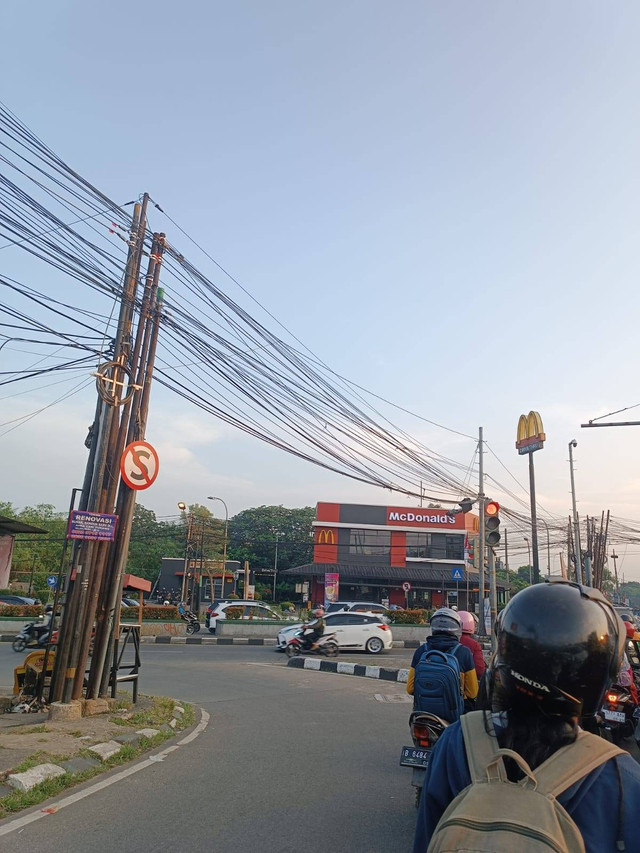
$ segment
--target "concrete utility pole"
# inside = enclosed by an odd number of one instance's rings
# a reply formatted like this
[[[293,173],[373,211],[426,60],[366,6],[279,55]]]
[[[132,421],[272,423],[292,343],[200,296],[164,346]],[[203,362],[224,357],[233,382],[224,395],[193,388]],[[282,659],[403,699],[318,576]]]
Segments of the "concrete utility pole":
[[[478,634],[481,636],[486,636],[486,632],[484,616],[485,555],[485,510],[483,449],[483,428],[479,426],[479,440],[478,445],[479,467],[479,482],[478,501],[479,523],[479,540],[478,547],[479,557],[478,561],[479,573],[479,627]]]
[[[574,552],[576,571],[576,576],[579,583],[584,583],[581,556],[580,531],[576,502],[573,455],[572,450],[577,446],[577,442],[574,438],[568,445],[569,449],[570,477],[572,501],[573,531],[573,538]]]
[[[508,541],[507,530],[505,527],[504,532],[505,563],[506,581],[506,590],[505,588],[506,601],[508,602],[510,598],[510,572],[509,568],[508,547]]]

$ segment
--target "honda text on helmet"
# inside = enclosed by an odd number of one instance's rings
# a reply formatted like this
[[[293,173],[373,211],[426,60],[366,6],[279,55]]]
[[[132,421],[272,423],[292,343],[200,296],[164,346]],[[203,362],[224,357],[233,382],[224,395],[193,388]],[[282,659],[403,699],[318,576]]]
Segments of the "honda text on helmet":
[[[531,586],[520,591],[507,605],[497,620],[497,651],[491,669],[493,684],[493,706],[496,711],[517,708],[526,713],[552,715],[592,717],[600,707],[603,695],[608,686],[615,681],[621,662],[627,635],[624,624],[606,598],[597,590],[568,582],[559,581]]]

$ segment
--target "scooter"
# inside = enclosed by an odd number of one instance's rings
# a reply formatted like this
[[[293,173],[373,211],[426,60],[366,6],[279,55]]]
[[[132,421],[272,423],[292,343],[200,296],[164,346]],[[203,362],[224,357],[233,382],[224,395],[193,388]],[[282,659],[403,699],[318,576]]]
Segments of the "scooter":
[[[191,635],[200,631],[201,629],[201,625],[197,617],[192,611],[187,611],[181,615],[182,619],[187,622],[186,629],[185,629],[187,634]]]
[[[335,634],[324,635],[317,640],[314,648],[307,648],[303,638],[303,631],[297,631],[287,645],[285,651],[288,658],[305,654],[315,654],[328,657],[334,657],[338,655],[339,651],[339,646],[335,639]]]
[[[48,642],[50,631],[48,625],[44,631],[35,631],[37,627],[45,627],[42,625],[38,625],[35,621],[25,625],[12,641],[12,647],[14,651],[19,653],[23,651],[27,648],[45,648]]]
[[[601,736],[617,744],[632,737],[636,731],[640,714],[640,709],[634,701],[629,690],[619,685],[613,685],[605,694],[603,704],[599,716],[599,725]]]
[[[418,711],[414,711],[410,716],[409,725],[413,742],[413,747],[406,746],[402,748],[400,766],[407,766],[412,768],[412,776],[411,783],[415,789],[415,804],[417,809],[419,804],[426,771],[434,745],[442,734],[449,723],[435,714]]]

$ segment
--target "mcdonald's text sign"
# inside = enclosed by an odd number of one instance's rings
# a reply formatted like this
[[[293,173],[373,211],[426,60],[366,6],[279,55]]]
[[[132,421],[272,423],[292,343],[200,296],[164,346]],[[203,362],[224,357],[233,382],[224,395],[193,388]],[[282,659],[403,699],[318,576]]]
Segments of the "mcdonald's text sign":
[[[540,414],[535,411],[530,411],[528,415],[522,414],[519,419],[517,433],[516,447],[520,456],[543,448],[544,442],[546,438]]]

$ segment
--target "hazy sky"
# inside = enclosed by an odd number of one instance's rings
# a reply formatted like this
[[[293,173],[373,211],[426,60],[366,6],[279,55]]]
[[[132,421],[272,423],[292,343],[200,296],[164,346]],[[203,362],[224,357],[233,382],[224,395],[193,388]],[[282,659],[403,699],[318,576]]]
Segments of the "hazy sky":
[[[535,408],[541,412],[549,441],[536,460],[540,504],[556,516],[570,513],[568,441],[578,439],[576,481],[581,515],[609,509],[618,517],[640,520],[640,428],[580,430],[581,421],[640,402],[637,384],[638,263],[640,84],[637,43],[640,9],[638,3],[566,2],[310,2],[117,0],[105,5],[60,0],[15,5],[3,11],[2,100],[71,165],[116,201],[127,202],[145,190],[315,353],[341,374],[421,415],[468,434],[483,424],[489,445],[512,474],[526,486],[528,466],[513,448],[518,415]],[[175,501],[202,502],[209,493],[224,496],[231,513],[262,503],[313,504],[318,500],[403,504],[402,498],[331,475],[236,433],[175,398],[156,391],[147,436],[161,451],[160,479],[140,500],[161,515],[176,514]],[[47,501],[65,509],[71,487],[80,483],[86,454],[83,444],[95,399],[91,388],[0,437],[2,497],[19,505]],[[474,442],[396,414],[396,421],[435,449],[469,464]],[[50,402],[60,391],[46,388],[0,401],[3,423]],[[24,279],[24,254],[15,248],[0,251],[0,270]],[[626,578],[640,579],[640,545],[619,548]],[[492,456],[486,468],[523,497],[527,495]],[[236,298],[241,294],[188,244],[189,253]],[[0,371],[23,356],[11,342],[0,353]],[[185,242],[157,212],[152,223],[182,247]],[[47,270],[28,268],[34,287],[47,288]],[[91,299],[86,289],[76,290],[75,299]],[[619,416],[640,419],[640,409]]]

